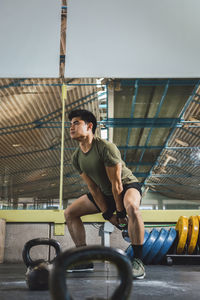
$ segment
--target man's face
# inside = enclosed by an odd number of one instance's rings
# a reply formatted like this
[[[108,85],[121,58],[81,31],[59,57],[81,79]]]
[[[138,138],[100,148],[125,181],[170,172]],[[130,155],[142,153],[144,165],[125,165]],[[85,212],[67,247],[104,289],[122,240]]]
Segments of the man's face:
[[[82,118],[78,117],[73,117],[75,118],[72,118],[70,126],[70,137],[75,140],[80,140],[88,135],[89,131],[89,124],[85,123],[86,122],[80,119]]]

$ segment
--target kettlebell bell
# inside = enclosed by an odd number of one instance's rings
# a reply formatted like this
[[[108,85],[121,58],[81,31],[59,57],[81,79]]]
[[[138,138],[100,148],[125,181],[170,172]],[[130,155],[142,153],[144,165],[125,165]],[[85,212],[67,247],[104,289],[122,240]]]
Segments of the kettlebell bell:
[[[66,270],[72,265],[79,263],[83,263],[94,260],[105,260],[115,264],[117,268],[120,280],[119,286],[115,290],[111,296],[108,300],[125,300],[129,299],[132,287],[132,267],[131,263],[129,259],[122,250],[101,246],[86,246],[78,248],[73,248],[61,253],[58,257],[56,257],[50,274],[49,283],[49,287],[52,299],[53,300],[70,300],[74,299],[69,292],[68,285],[66,279]],[[93,300],[102,298],[91,297],[89,299]]]
[[[60,245],[56,240],[45,238],[37,238],[35,239],[29,240],[24,246],[22,253],[22,255],[24,262],[27,267],[27,271],[25,275],[27,285],[30,290],[48,290],[49,272],[52,266],[52,264],[56,257],[61,251],[60,249]],[[47,245],[55,247],[56,255],[53,260],[49,261],[45,261],[44,259],[40,259],[33,261],[30,256],[30,249],[35,246],[39,246],[37,245]]]

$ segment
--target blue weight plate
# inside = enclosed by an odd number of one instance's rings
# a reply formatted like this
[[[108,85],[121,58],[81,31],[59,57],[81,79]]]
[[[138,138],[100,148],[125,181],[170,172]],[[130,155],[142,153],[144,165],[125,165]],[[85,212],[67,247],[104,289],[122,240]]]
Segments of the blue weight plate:
[[[133,258],[133,249],[131,243],[125,251],[126,254],[129,258],[130,259],[132,260]]]
[[[168,234],[168,230],[167,230],[163,228],[162,228],[159,233],[158,237],[157,238],[153,244],[147,256],[145,257],[144,262],[146,264],[151,264],[153,260],[156,256],[160,250],[163,245]]]
[[[159,264],[162,260],[164,257],[168,252],[174,242],[176,238],[177,234],[176,230],[174,228],[170,228],[168,231],[168,234],[160,250],[156,256],[155,258],[154,256],[153,263],[155,264]]]
[[[142,253],[142,259],[143,259],[147,256],[151,249],[151,248],[153,245],[155,241],[159,235],[159,231],[158,230],[154,228],[149,234],[149,235],[146,241],[143,246]]]
[[[125,252],[130,259],[133,259],[133,254],[134,256],[133,251],[132,245],[129,245],[127,249],[126,248]],[[144,241],[143,245],[145,243],[149,236],[149,232],[146,230],[145,229],[144,237]]]
[[[122,236],[124,239],[126,241],[130,243],[131,242],[129,237],[128,234],[128,230],[123,230],[122,232]]]
[[[143,245],[144,245],[149,236],[149,231],[145,230],[144,235],[144,240]]]

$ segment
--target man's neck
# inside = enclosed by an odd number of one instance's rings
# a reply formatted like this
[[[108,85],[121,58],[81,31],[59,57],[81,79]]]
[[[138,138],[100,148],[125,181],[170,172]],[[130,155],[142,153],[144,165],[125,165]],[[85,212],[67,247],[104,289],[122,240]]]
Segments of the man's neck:
[[[84,153],[86,153],[91,149],[92,145],[92,144],[94,137],[93,135],[88,135],[90,136],[85,137],[85,139],[81,140],[79,143],[79,145],[81,149]]]

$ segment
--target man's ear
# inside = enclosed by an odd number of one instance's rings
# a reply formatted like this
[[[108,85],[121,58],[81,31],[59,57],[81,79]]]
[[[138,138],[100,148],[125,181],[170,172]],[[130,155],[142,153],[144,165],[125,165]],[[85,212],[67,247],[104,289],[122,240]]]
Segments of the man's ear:
[[[93,123],[91,122],[90,122],[88,124],[88,129],[91,129],[91,131],[93,127]]]

